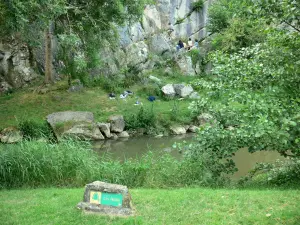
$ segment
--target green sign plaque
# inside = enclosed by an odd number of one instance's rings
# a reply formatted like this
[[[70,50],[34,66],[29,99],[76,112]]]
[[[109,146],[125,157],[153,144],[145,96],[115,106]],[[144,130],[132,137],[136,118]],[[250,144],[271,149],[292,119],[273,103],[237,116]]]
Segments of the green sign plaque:
[[[120,207],[122,206],[122,202],[123,198],[122,194],[116,193],[106,193],[102,192],[101,199],[101,204],[103,205],[107,205],[111,206]]]

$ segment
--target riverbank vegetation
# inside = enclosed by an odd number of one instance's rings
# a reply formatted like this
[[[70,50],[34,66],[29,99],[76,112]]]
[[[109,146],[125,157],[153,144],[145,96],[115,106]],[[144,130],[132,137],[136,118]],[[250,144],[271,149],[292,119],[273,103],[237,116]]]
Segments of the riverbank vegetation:
[[[94,152],[90,143],[68,140],[57,143],[50,143],[39,141],[24,141],[18,144],[6,145],[0,145],[0,188],[41,187],[79,187],[95,180],[99,180],[111,183],[116,183],[126,185],[131,188],[174,188],[190,186],[217,187],[271,187],[275,186],[280,187],[300,187],[300,164],[299,160],[287,161],[277,165],[269,164],[262,164],[250,172],[248,176],[236,182],[230,181],[229,175],[236,171],[235,166],[231,158],[232,155],[225,149],[213,147],[209,148],[201,148],[199,141],[195,140],[187,146],[178,144],[177,148],[184,151],[182,159],[176,159],[168,153],[162,152],[158,152],[154,153],[150,151],[142,156],[134,159],[130,158],[122,161],[116,160],[107,155],[100,156]],[[215,146],[222,142],[222,136],[210,136],[217,138]]]
[[[192,157],[192,154],[185,156],[181,161],[175,158],[166,153],[155,153],[150,152],[136,159],[126,159],[122,162],[117,160],[113,160],[109,155],[99,156],[93,151],[90,143],[69,140],[53,144],[35,141],[25,141],[19,144],[7,145],[0,145],[0,187],[5,188],[28,187],[46,187],[57,186],[78,187],[94,180],[98,180],[126,185],[130,187],[145,187],[149,188],[178,187],[182,187],[191,185],[210,186],[225,186],[228,182],[224,172],[231,171],[227,168],[226,163],[218,160],[222,155],[215,153],[211,155],[209,152],[198,157]]]
[[[1,191],[0,196],[2,203],[0,206],[0,218],[3,225],[14,224],[34,225],[35,224],[45,224],[46,219],[54,224],[133,224],[147,224],[151,225],[156,224],[250,224],[297,224],[299,220],[299,207],[300,195],[299,190],[246,190],[222,189],[188,188],[172,190],[150,189],[131,189],[130,191],[136,211],[136,215],[132,217],[128,218],[107,217],[96,215],[87,215],[76,209],[76,205],[81,201],[84,192],[84,188],[74,189],[62,189],[49,188],[43,189]]]

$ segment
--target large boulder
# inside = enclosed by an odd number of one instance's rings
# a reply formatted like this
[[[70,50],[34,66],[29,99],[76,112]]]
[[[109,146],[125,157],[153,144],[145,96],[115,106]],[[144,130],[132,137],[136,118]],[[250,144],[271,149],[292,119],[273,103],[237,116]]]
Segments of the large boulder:
[[[0,134],[0,139],[2,143],[4,143],[9,144],[18,142],[22,141],[23,136],[22,135],[21,131],[17,130],[16,128],[10,127],[9,128],[5,128]]]
[[[113,115],[109,117],[108,122],[109,120],[111,127],[110,125],[111,132],[121,133],[124,130],[125,126],[125,121],[122,115]]]
[[[174,85],[174,89],[176,93],[176,94],[183,98],[187,97],[188,96],[193,92],[193,88],[189,85],[181,84],[174,84],[173,87]]]
[[[78,138],[82,140],[103,140],[104,138],[99,129],[95,123],[93,113],[89,112],[69,111],[59,112],[53,113],[47,116],[47,121],[50,125],[54,132],[58,140],[64,137]]]
[[[174,97],[176,93],[174,88],[173,85],[174,84],[168,84],[164,86],[163,86],[161,90],[162,90],[163,94],[168,97]]]

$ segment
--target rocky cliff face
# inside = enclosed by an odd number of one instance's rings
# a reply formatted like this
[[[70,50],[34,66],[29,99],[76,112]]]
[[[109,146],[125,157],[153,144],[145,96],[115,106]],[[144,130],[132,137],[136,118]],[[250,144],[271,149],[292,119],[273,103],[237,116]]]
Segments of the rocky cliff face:
[[[191,66],[191,60],[187,55],[181,54],[176,54],[175,47],[179,39],[187,41],[190,36],[193,39],[204,40],[208,34],[205,27],[208,20],[207,15],[208,7],[215,0],[208,0],[204,1],[202,9],[194,10],[193,7],[194,3],[199,2],[199,0],[157,0],[156,5],[149,5],[145,7],[143,17],[140,22],[119,28],[120,40],[120,48],[112,51],[109,47],[101,49],[101,58],[105,65],[101,71],[97,71],[96,74],[103,74],[107,75],[118,74],[120,70],[133,70],[138,73],[150,70],[158,63],[163,60],[173,58],[185,75],[194,75],[197,71]],[[20,88],[37,77],[32,68],[30,57],[31,56],[27,46],[11,39],[9,42],[0,43],[0,91],[6,88],[11,87]]]
[[[200,1],[196,0],[157,0],[157,5],[149,5],[145,7],[143,17],[141,21],[130,26],[123,27],[119,29],[120,37],[120,42],[121,48],[114,52],[102,52],[103,58],[107,65],[105,73],[107,75],[116,73],[121,69],[125,67],[133,68],[136,72],[142,72],[145,70],[151,70],[156,63],[162,59],[157,57],[169,58],[173,58],[176,62],[183,73],[187,75],[193,75],[198,72],[192,68],[190,57],[181,55],[177,59],[175,52],[176,44],[180,38],[187,42],[188,38],[197,39],[201,41],[205,39],[208,35],[206,27],[208,20],[208,9],[214,0],[208,0],[204,1],[202,9],[196,10],[193,9],[193,4]]]
[[[144,15],[141,22],[137,23],[132,26],[123,28],[121,34],[121,43],[126,46],[134,42],[143,41],[151,36],[166,32],[171,39],[180,39],[178,38],[186,39],[189,37],[200,40],[204,39],[207,35],[207,31],[205,27],[207,23],[208,15],[207,11],[209,6],[214,0],[208,0],[204,1],[202,9],[197,10],[193,10],[193,4],[200,1],[198,0],[158,0],[156,5],[149,5],[145,7],[144,11]],[[172,33],[167,31],[171,29],[175,30]]]
[[[11,39],[0,42],[0,92],[8,90],[10,88],[17,88],[21,87],[25,85],[36,78],[37,74],[32,70],[31,54],[27,46],[13,38],[9,38]]]

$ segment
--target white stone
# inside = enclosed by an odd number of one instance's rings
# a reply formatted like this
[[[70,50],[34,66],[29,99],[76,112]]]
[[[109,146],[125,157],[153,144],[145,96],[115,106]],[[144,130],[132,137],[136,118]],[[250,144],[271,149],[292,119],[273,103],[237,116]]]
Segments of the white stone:
[[[117,134],[119,138],[128,138],[129,136],[128,132],[127,131],[123,131],[123,132]]]
[[[177,94],[181,97],[184,98],[188,96],[193,92],[193,88],[189,85],[181,84],[175,84],[173,85],[176,93]]]
[[[163,85],[162,89],[161,89],[164,94],[165,95],[169,97],[174,97],[176,93],[175,92],[174,88],[172,84],[168,84],[164,86]]]
[[[174,134],[178,135],[181,134],[186,134],[186,130],[185,127],[181,126],[171,126],[170,129],[171,133]]]

